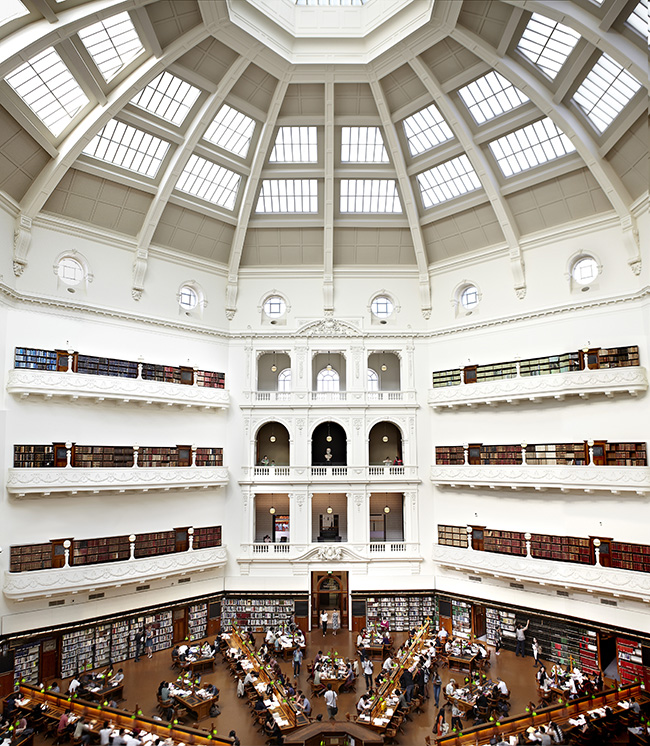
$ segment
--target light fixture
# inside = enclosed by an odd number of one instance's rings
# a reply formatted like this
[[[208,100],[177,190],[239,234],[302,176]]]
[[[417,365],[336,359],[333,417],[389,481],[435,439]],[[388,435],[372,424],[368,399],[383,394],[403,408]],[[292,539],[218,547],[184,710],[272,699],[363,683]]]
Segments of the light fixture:
[[[597,548],[601,546],[601,541],[599,538],[595,538],[593,541],[593,545]]]
[[[271,367],[271,371],[274,372],[278,371],[277,370],[276,357],[276,353],[274,350],[273,357],[273,363]]]
[[[271,443],[275,443],[276,441],[276,437],[274,433],[274,423],[271,423],[271,434],[269,438],[269,439]]]
[[[330,428],[330,422],[328,422],[327,425],[327,432],[326,441],[328,442],[332,442],[333,439],[331,435]]]
[[[388,442],[389,439],[387,435],[384,435],[382,439],[384,443],[385,442]]]
[[[275,441],[276,443],[276,437],[275,435],[271,435],[270,438],[270,442],[274,443]]]
[[[328,506],[326,510],[326,511],[328,514],[332,514],[333,512],[333,508],[330,506]]]
[[[330,353],[328,352],[327,362],[326,369],[327,371],[331,371],[332,370],[332,366],[330,362]]]
[[[382,438],[383,443],[387,443],[389,440],[389,438],[387,430],[387,424],[388,423],[384,422],[384,434]]]
[[[390,507],[386,505],[384,508],[384,513],[386,514],[390,513]]]
[[[387,366],[384,361],[383,354],[382,355],[382,359],[381,370],[382,372],[386,372],[387,368]]]
[[[275,515],[276,514],[276,510],[275,507],[271,507],[269,510],[269,512],[271,515]]]

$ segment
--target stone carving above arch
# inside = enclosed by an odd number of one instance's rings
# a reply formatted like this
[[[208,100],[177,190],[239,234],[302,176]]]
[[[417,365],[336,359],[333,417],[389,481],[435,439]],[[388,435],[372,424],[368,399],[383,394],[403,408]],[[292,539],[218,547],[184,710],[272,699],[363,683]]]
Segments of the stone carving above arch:
[[[325,318],[304,324],[296,333],[296,337],[363,337],[362,332],[356,327],[348,322],[332,318]]]

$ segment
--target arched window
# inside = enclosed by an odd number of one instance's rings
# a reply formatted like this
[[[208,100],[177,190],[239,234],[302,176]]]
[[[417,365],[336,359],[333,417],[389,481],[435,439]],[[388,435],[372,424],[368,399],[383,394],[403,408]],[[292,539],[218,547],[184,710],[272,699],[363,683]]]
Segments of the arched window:
[[[374,392],[379,391],[379,378],[378,373],[374,370],[368,367],[367,373],[367,377],[368,391]]]
[[[318,373],[317,378],[317,392],[338,392],[340,380],[338,372],[332,369],[325,368]]]
[[[291,368],[287,368],[278,373],[278,392],[291,392],[292,374]]]

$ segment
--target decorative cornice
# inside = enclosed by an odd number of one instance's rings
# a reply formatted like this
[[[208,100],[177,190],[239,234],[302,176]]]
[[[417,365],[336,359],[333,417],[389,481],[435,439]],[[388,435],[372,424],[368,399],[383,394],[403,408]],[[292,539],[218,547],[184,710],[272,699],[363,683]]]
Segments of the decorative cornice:
[[[648,390],[647,370],[642,367],[623,367],[619,368],[588,370],[533,376],[526,376],[436,388],[429,391],[428,402],[433,409],[441,409],[465,406],[471,407],[479,404],[512,403],[524,400],[529,401],[552,398],[562,400],[568,396],[580,396],[584,398],[593,394],[604,394],[609,397],[616,393],[626,393],[633,396]]]
[[[461,572],[493,577],[513,578],[520,582],[530,582],[539,585],[574,589],[604,595],[623,596],[646,602],[650,602],[650,574],[591,565],[540,559],[450,547],[434,544],[432,556],[434,562],[446,568]]]
[[[224,567],[227,561],[227,551],[224,546],[93,565],[74,566],[18,573],[4,572],[3,594],[8,598],[15,601],[22,601],[44,596],[49,597],[66,595],[103,588],[119,587],[128,584],[139,583],[167,578],[171,576],[184,576]]]
[[[307,323],[295,332],[295,336],[300,337],[316,337],[320,338],[327,337],[359,337],[363,336],[362,332],[356,327],[346,321],[332,318],[325,318]]]
[[[8,468],[6,490],[17,498],[34,497],[63,496],[93,493],[162,490],[173,490],[177,491],[224,486],[229,483],[228,471],[226,467],[132,467],[128,468]]]
[[[84,400],[94,403],[106,400],[175,406],[186,408],[198,407],[206,410],[227,409],[229,405],[229,395],[226,390],[208,387],[182,385],[164,382],[109,376],[25,369],[12,369],[7,374],[7,392],[26,398],[32,395],[43,396],[49,399],[53,397],[62,397],[75,400]]]
[[[431,481],[438,486],[479,488],[495,488],[526,489],[539,491],[554,490],[587,492],[606,492],[612,494],[633,492],[640,495],[650,493],[650,467],[628,466],[554,466],[520,465],[484,466],[462,465],[457,466],[437,465],[431,467]]]

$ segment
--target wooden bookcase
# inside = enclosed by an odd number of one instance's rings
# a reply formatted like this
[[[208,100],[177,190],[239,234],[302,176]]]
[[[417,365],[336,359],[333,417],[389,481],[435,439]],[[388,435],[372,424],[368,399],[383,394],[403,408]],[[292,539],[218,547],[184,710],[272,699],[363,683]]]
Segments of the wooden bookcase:
[[[483,551],[524,556],[526,555],[526,546],[524,534],[520,532],[492,530],[493,529],[485,529],[483,535]]]
[[[464,464],[464,450],[462,446],[436,446],[435,451],[436,465],[460,465]]]
[[[587,538],[563,536],[540,534],[531,534],[531,557],[586,564],[592,564],[591,541]]]
[[[438,525],[438,544],[441,545],[459,547],[464,548],[468,548],[468,534],[465,526]]]
[[[194,529],[194,548],[197,549],[221,546],[222,540],[222,530],[221,526],[213,526],[211,527],[200,527]]]
[[[72,549],[72,560],[71,564],[78,565],[103,563],[128,559],[130,555],[130,544],[127,535],[122,536],[104,537],[95,539],[79,540],[74,541]]]

